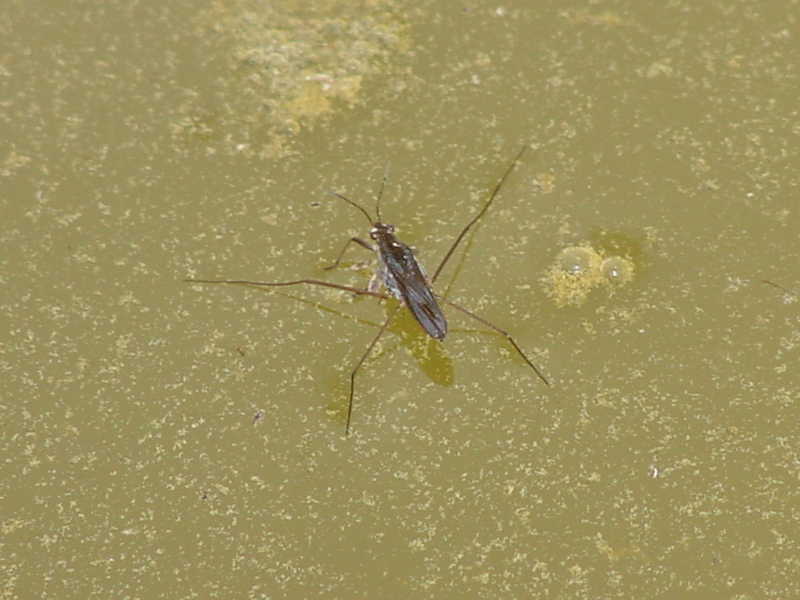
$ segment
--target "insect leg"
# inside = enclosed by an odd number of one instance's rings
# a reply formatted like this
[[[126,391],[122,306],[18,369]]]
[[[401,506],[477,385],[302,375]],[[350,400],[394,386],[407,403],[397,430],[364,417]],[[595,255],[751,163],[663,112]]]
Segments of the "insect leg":
[[[371,245],[365,241],[359,238],[354,237],[348,240],[344,246],[333,264],[327,267],[323,267],[325,271],[330,270],[335,268],[339,265],[344,254],[347,249],[351,243],[356,243],[369,250],[374,252],[375,248]]]
[[[481,317],[453,302],[439,296],[439,300],[445,303],[466,315],[471,317],[481,323],[492,329],[506,338],[517,352],[525,361],[543,382],[548,386],[550,386],[549,382],[542,374],[529,358],[525,354],[509,333],[503,330]]]
[[[259,287],[280,287],[306,284],[326,287],[354,293],[360,295],[367,295],[383,299],[389,299],[391,296],[378,292],[334,283],[311,279],[306,279],[284,282],[260,282],[245,280],[216,280],[194,279],[185,279],[183,282],[207,284],[232,284]]]
[[[450,248],[438,266],[430,280],[431,282],[435,282],[456,249],[468,232],[486,212],[494,200],[503,184],[510,174],[528,146],[523,146],[511,163],[502,177],[493,190],[489,198],[482,208],[468,224],[463,228]]]
[[[350,375],[350,389],[345,436],[349,435],[354,396],[355,379],[358,372],[363,365],[367,358],[374,348],[380,338],[385,331],[402,304],[400,303],[393,309],[355,366]]]

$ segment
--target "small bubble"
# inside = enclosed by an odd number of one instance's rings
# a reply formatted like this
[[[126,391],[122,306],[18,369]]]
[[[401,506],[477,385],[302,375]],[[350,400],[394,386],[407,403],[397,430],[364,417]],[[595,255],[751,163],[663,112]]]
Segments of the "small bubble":
[[[607,258],[602,262],[601,269],[602,274],[608,283],[622,285],[632,280],[633,276],[633,264],[628,260],[622,257],[613,256]]]
[[[552,297],[558,306],[575,305],[581,304],[586,300],[591,289],[598,285],[603,280],[599,270],[602,258],[593,247],[587,244],[572,246],[564,249],[553,266],[547,272],[545,279],[548,294]]]
[[[580,247],[568,247],[561,253],[560,262],[561,268],[566,272],[572,275],[581,275],[587,273],[590,269],[592,265],[592,254],[586,248]]]

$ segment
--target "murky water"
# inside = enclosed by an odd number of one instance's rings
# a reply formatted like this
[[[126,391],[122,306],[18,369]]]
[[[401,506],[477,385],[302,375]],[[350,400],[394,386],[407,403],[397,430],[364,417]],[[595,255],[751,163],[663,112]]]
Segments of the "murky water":
[[[2,435],[2,593],[9,598],[163,597],[244,598],[665,597],[788,598],[797,596],[798,416],[798,140],[795,17],[791,4],[681,2],[650,8],[638,3],[535,3],[513,0],[502,4],[431,2],[138,3],[69,5],[29,2],[6,7],[0,20],[0,180]],[[453,310],[445,344],[428,341],[406,314],[395,321],[357,379],[353,436],[343,438],[349,373],[392,306],[322,288],[275,291],[182,283],[188,277],[281,281],[307,277],[365,286],[369,255],[356,248],[338,272],[322,272],[350,236],[367,234],[362,214],[323,192],[338,191],[370,207],[388,161],[390,169],[381,212],[432,271],[524,143],[531,147],[437,287],[452,299],[510,332],[553,383],[547,389],[503,340]],[[552,271],[571,247],[617,259],[632,275],[619,285],[597,278],[577,296],[554,294]]]

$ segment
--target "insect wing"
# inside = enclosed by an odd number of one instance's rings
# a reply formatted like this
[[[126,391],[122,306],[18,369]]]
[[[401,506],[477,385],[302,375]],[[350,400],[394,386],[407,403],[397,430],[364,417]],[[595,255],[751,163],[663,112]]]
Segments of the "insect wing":
[[[390,244],[380,246],[380,258],[382,263],[385,285],[389,290],[400,298],[426,333],[438,340],[444,339],[447,331],[447,325],[446,320],[433,293],[430,288],[426,279],[410,248],[395,238]]]
[[[403,291],[403,295],[405,303],[409,308],[415,318],[426,332],[432,337],[438,340],[443,340],[447,332],[447,325],[446,320],[433,294],[426,284],[423,288],[412,287]]]

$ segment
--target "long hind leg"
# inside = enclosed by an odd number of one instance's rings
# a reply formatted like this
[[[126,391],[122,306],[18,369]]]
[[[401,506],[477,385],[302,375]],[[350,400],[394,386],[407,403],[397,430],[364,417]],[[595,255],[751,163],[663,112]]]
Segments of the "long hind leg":
[[[525,354],[510,334],[483,318],[453,302],[439,296],[440,300],[455,309],[485,325],[506,338],[517,352],[525,361],[542,381],[547,385],[550,386],[549,382],[529,358]]]

